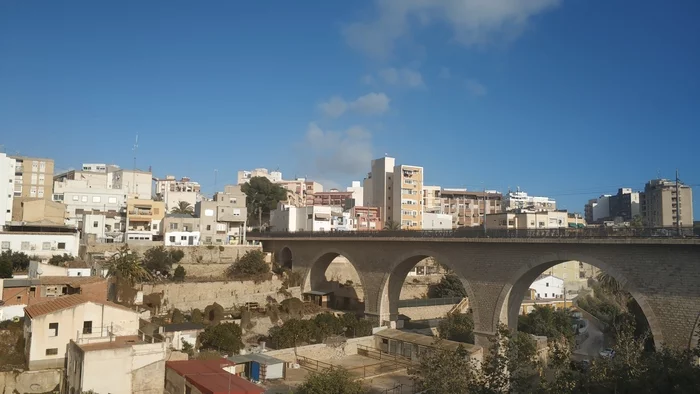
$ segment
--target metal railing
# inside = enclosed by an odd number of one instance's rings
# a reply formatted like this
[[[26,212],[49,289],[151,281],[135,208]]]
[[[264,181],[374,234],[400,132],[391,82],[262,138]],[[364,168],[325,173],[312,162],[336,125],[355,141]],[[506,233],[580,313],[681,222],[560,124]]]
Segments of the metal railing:
[[[250,239],[299,238],[594,238],[699,238],[691,228],[683,228],[679,230],[675,228],[645,228],[623,227],[588,227],[586,228],[525,229],[496,229],[468,228],[449,230],[392,230],[370,231],[346,231],[282,232],[273,231],[269,232],[248,232],[246,236]]]

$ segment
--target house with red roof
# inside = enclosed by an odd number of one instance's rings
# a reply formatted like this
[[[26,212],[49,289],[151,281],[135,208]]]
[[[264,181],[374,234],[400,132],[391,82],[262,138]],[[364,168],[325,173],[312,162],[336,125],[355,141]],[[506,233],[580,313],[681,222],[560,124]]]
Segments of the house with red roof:
[[[165,383],[165,394],[172,394],[186,393],[191,394],[261,394],[265,392],[264,388],[233,374],[235,363],[224,358],[211,360],[198,360],[170,361],[166,362]]]

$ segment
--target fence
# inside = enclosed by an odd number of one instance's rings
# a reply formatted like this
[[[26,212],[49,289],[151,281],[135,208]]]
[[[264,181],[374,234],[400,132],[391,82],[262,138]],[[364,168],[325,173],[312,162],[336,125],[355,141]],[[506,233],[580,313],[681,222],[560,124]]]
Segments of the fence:
[[[448,305],[452,305],[460,303],[464,299],[461,297],[450,297],[448,298],[433,298],[419,299],[399,300],[398,305],[399,308],[419,307],[432,306]]]
[[[299,365],[310,371],[318,372],[340,368],[344,369],[357,379],[363,379],[368,378],[382,374],[387,373],[400,371],[407,368],[411,363],[399,357],[384,354],[384,358],[381,358],[381,353],[374,351],[379,354],[379,358],[366,356],[369,358],[379,360],[379,362],[350,368],[347,368],[318,360],[303,356],[297,356],[297,361]],[[366,355],[360,352],[360,348],[367,349],[371,349],[365,346],[358,345],[358,355]]]
[[[585,228],[523,229],[497,229],[469,228],[449,230],[393,230],[371,231],[344,231],[286,232],[248,232],[247,237],[251,239],[299,238],[591,238],[595,239],[606,238],[700,238],[698,235],[694,234],[692,228],[683,228],[679,231],[675,228],[646,228],[624,227],[587,227]]]

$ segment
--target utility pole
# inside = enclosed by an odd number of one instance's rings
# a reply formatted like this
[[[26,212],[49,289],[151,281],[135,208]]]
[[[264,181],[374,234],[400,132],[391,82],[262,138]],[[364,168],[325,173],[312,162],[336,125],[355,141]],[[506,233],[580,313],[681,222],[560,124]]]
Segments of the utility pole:
[[[134,192],[136,187],[135,184],[136,184],[135,180],[136,176],[136,160],[138,145],[138,134],[137,134],[135,139],[135,143],[132,149],[134,157],[133,158],[133,165],[132,182],[132,186]]]
[[[675,183],[676,201],[676,221],[675,223],[677,232],[677,236],[681,236],[681,223],[680,219],[681,215],[681,203],[680,186],[680,182],[678,169],[676,169]]]

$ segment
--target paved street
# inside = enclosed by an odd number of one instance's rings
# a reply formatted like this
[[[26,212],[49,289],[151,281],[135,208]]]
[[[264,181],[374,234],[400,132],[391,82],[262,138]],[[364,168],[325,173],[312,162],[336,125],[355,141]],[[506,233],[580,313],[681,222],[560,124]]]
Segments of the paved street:
[[[598,357],[598,353],[604,348],[604,334],[597,326],[589,321],[588,326],[589,337],[581,344],[580,348],[574,351],[574,359],[580,360],[585,359],[589,359]]]

